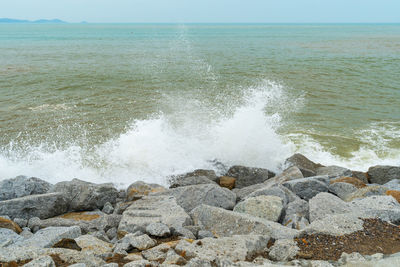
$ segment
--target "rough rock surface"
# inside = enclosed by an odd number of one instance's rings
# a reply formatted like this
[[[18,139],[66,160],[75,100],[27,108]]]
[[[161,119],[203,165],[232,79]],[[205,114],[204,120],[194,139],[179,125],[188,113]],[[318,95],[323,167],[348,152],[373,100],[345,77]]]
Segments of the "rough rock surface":
[[[364,198],[369,196],[380,195],[385,195],[387,188],[383,186],[377,185],[372,185],[362,188],[361,188],[348,195],[344,200],[346,201],[350,201],[354,200],[358,198]]]
[[[162,223],[150,223],[146,228],[146,232],[152,236],[161,237],[169,236],[170,234],[170,230],[168,226]]]
[[[221,176],[219,180],[219,184],[220,186],[228,189],[231,190],[235,187],[236,179],[236,178],[225,176]]]
[[[258,168],[253,168],[241,166],[232,166],[225,175],[227,176],[236,178],[235,187],[237,188],[241,188],[263,182],[276,175],[274,173],[266,169]]]
[[[281,225],[281,224],[274,222],[251,216],[246,214],[230,211],[215,207],[205,205],[201,205],[195,209],[190,213],[195,224],[198,225],[204,229],[212,232],[218,236],[226,236],[241,235],[256,234],[267,235],[274,239],[291,238],[297,235],[298,231]]]
[[[75,239],[76,242],[79,247],[82,248],[82,251],[89,251],[93,253],[95,255],[100,255],[112,252],[112,246],[109,242],[105,242],[91,235],[83,235],[76,238]]]
[[[316,174],[317,168],[322,167],[323,167],[323,165],[315,163],[310,160],[303,155],[298,153],[285,160],[285,165],[289,167],[294,166],[298,167],[302,173],[304,177],[308,177],[315,176]]]
[[[337,182],[335,183],[331,183],[328,188],[329,192],[330,192],[336,195],[343,200],[349,198],[351,194],[358,190],[357,187],[349,183],[341,182]]]
[[[153,193],[157,193],[166,191],[167,190],[163,187],[157,184],[152,184],[146,183],[142,181],[137,181],[129,186],[126,191],[126,196],[128,201],[136,200],[149,195]]]
[[[311,223],[316,220],[322,219],[329,215],[337,214],[348,213],[352,212],[352,208],[351,205],[345,202],[332,194],[323,192],[310,199],[309,204],[309,218]]]
[[[393,190],[400,191],[400,179],[394,179],[384,184],[384,186],[390,190]]]
[[[11,230],[6,228],[0,228],[0,248],[3,247],[7,247],[12,245],[22,240],[24,240],[23,236],[18,235],[18,234]]]
[[[326,192],[328,191],[328,187],[329,177],[327,176],[314,176],[316,177],[311,177],[300,179],[292,180],[284,183],[283,185],[293,192],[298,196],[303,199],[308,200],[315,196],[316,195],[321,192]]]
[[[368,169],[368,173],[369,179],[371,183],[382,184],[389,182],[394,179],[400,179],[400,167],[394,166],[379,165],[371,167]]]
[[[26,267],[56,267],[56,266],[52,258],[53,257],[48,256],[44,256],[33,260],[23,266]]]
[[[0,201],[23,197],[28,195],[45,194],[51,189],[52,185],[45,181],[38,178],[32,177],[29,178],[25,176],[19,176],[10,179],[0,180]]]
[[[134,202],[126,209],[122,216],[118,229],[120,231],[133,233],[139,231],[144,231],[148,224],[159,222],[164,224],[171,228],[180,228],[184,226],[192,224],[190,216],[177,204],[174,196],[162,195],[160,196],[148,196]]]
[[[96,209],[102,209],[106,202],[115,203],[118,196],[118,192],[116,188],[110,183],[104,184],[95,184],[87,182],[78,179],[74,179],[71,181],[61,182],[54,185],[52,192],[62,192],[67,196],[68,200],[68,210],[73,211],[88,211]]]
[[[324,166],[326,167],[321,167],[317,168],[316,173],[317,176],[321,176],[324,175],[340,177],[343,176],[350,176],[352,175],[352,171],[346,168],[341,167],[337,166]]]
[[[45,193],[47,194],[25,196],[25,197],[18,198],[2,201],[0,201],[0,214],[6,214],[13,219],[14,218],[19,218],[28,219],[34,217],[38,217],[42,219],[53,217],[62,214],[66,212],[68,207],[68,202],[66,196],[62,193]]]
[[[204,204],[212,206],[220,207],[226,209],[233,209],[236,203],[236,195],[228,189],[212,184],[199,184],[201,185],[196,185],[180,187],[174,188],[169,190],[168,193],[174,196],[178,204],[187,212],[189,212],[193,209],[199,205]]]
[[[280,240],[277,240],[274,244],[270,249],[269,254],[270,259],[274,260],[275,261],[289,261],[295,258],[299,250],[300,250],[295,241],[290,239],[284,239]]]
[[[261,196],[247,198],[247,199],[239,203],[234,207],[233,211],[241,213],[245,213],[257,217],[271,221],[277,222],[279,220],[283,210],[283,206],[282,199],[276,196],[271,196],[259,195]]]
[[[268,185],[261,188],[253,192],[245,197],[245,199],[264,195],[265,196],[275,196],[280,197],[282,201],[284,206],[285,206],[290,202],[300,199],[297,195],[284,186],[279,184],[278,185],[270,186]]]

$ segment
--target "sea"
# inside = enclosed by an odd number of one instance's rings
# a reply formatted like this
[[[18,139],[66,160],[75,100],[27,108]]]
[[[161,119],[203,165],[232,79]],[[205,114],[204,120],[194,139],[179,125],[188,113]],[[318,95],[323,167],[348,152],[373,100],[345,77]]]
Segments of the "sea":
[[[400,165],[400,24],[0,24],[0,180],[22,175],[39,177],[53,183],[77,178],[94,183],[110,182],[122,188],[137,180],[166,185],[168,177],[201,168],[214,169],[221,175],[228,166],[237,165],[267,168],[279,173],[284,167],[285,159],[295,153],[302,153],[312,160],[325,165],[337,165],[361,171],[378,164]]]

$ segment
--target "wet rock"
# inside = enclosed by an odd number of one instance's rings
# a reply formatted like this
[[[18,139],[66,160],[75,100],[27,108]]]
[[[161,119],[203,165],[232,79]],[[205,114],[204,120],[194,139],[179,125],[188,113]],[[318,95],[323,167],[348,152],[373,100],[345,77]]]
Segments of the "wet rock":
[[[107,202],[106,204],[105,202],[104,208],[103,206],[102,212],[108,214],[112,214],[114,210],[114,209],[111,203]]]
[[[25,176],[18,176],[11,179],[0,180],[0,201],[18,198],[31,195],[42,194],[46,193],[51,189],[52,185],[45,181],[38,178],[32,177],[29,178]]]
[[[383,186],[377,185],[374,186],[372,185],[362,188],[361,188],[354,192],[349,195],[343,200],[347,201],[351,201],[354,200],[358,198],[364,198],[369,196],[380,195],[385,195],[387,188]]]
[[[352,173],[352,177],[356,178],[363,182],[363,183],[367,184],[369,183],[368,178],[368,174],[366,172],[354,171]]]
[[[283,207],[282,198],[275,196],[269,196],[261,195],[256,197],[250,197],[239,203],[234,207],[233,211],[241,213],[245,213],[257,217],[271,221],[277,222],[282,214]]]
[[[145,196],[147,196],[153,193],[157,193],[166,191],[166,188],[163,187],[157,184],[152,184],[146,183],[142,181],[137,181],[129,186],[126,191],[128,201],[135,200],[139,199]]]
[[[157,237],[165,237],[170,235],[170,230],[168,226],[162,223],[150,223],[146,228],[146,232],[151,235]]]
[[[63,193],[48,193],[46,194],[25,196],[25,197],[18,198],[2,201],[0,201],[0,214],[6,214],[12,218],[17,218],[28,219],[34,217],[38,217],[42,219],[53,217],[65,213],[67,210],[67,205],[68,201],[66,197]]]
[[[62,192],[67,196],[68,200],[68,211],[88,211],[96,209],[102,209],[104,205],[108,202],[115,203],[118,196],[118,191],[111,183],[103,184],[97,184],[86,182],[78,179],[74,179],[71,181],[62,182],[55,184],[51,192]]]
[[[269,254],[269,258],[275,261],[289,261],[294,259],[300,249],[297,245],[297,243],[293,240],[285,239],[281,239],[283,240],[277,240],[274,244],[270,249]]]
[[[226,176],[236,178],[235,185],[236,188],[241,188],[252,185],[264,182],[265,181],[274,176],[276,174],[266,169],[259,168],[255,168],[240,166],[234,166],[230,168],[226,174]]]
[[[325,175],[339,177],[346,176],[350,176],[352,175],[352,171],[346,168],[345,168],[338,166],[328,166],[324,167],[320,167],[316,169],[316,175],[319,176]]]
[[[298,167],[302,173],[304,177],[307,177],[316,176],[317,168],[322,167],[323,167],[323,165],[315,163],[304,156],[304,155],[298,153],[285,160],[285,165],[289,167],[294,166]]]
[[[139,230],[144,230],[150,224],[159,222],[164,224],[171,228],[180,228],[187,225],[191,225],[192,223],[190,216],[177,204],[174,197],[166,195],[162,195],[160,196],[148,196],[134,202],[126,209],[122,216],[118,229],[119,232],[124,232],[133,233]]]
[[[56,266],[52,258],[53,257],[47,256],[44,256],[37,258],[22,266],[27,267],[56,267]]]
[[[81,249],[82,247],[82,251],[89,251],[95,255],[99,255],[99,256],[106,253],[112,252],[112,248],[113,246],[109,243],[103,241],[91,235],[84,235],[76,238],[75,239],[76,242]]]
[[[345,213],[349,213],[353,211],[352,207],[347,203],[332,194],[323,192],[310,199],[309,204],[310,222],[321,219],[329,215]]]
[[[220,186],[228,189],[231,190],[235,187],[236,179],[232,177],[225,176],[221,176],[219,180],[219,184]]]
[[[216,238],[205,238],[201,240],[190,243],[185,240],[181,240],[175,247],[176,252],[181,255],[185,255],[186,258],[195,258],[208,261],[213,261],[221,257],[231,261],[243,261],[256,255],[263,253],[268,243],[269,239],[268,237],[259,235],[240,235],[242,236],[225,237],[214,239]]]
[[[13,244],[18,242],[24,240],[24,238],[16,233],[12,230],[5,228],[0,228],[0,248],[5,247],[7,247],[13,245]]]
[[[202,205],[194,209],[191,213],[190,213],[194,222],[205,230],[211,231],[217,236],[247,235],[248,234],[260,234],[269,236],[275,239],[291,238],[297,235],[299,231],[285,227],[278,223],[266,220],[245,214],[226,210],[220,208]]]
[[[81,235],[81,231],[79,227],[75,226],[73,227],[50,227],[42,229],[37,232],[31,237],[25,240],[17,242],[12,246],[30,247],[28,246],[43,248],[49,248],[51,247],[63,239],[73,239],[78,237]]]
[[[170,190],[168,193],[174,196],[178,204],[187,212],[189,212],[193,209],[199,205],[204,204],[212,206],[220,207],[226,209],[233,209],[236,203],[236,195],[228,189],[220,187],[221,186],[210,184],[202,184],[198,185],[179,187]]]
[[[349,183],[341,182],[337,182],[329,185],[328,189],[329,191],[330,192],[334,194],[343,200],[348,198],[350,195],[356,191],[357,191],[357,187]]]
[[[17,233],[18,235],[21,231],[22,233],[22,230],[19,225],[12,221],[8,219],[1,217],[0,218],[0,228],[6,228],[11,230]]]
[[[370,167],[368,170],[369,181],[372,183],[379,184],[384,184],[394,179],[400,179],[400,167],[394,166],[378,165],[376,166]]]
[[[314,176],[316,177],[311,177],[300,179],[292,180],[284,183],[283,185],[293,192],[298,196],[303,199],[308,200],[312,198],[316,195],[321,192],[326,192],[328,191],[328,187],[327,182],[329,181],[329,177],[327,176]]]

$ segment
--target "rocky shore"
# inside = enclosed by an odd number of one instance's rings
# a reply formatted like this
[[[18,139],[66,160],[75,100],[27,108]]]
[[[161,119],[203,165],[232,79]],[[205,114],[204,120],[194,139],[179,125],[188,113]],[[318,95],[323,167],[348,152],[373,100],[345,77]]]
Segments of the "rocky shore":
[[[223,176],[217,176],[213,170],[199,170],[169,178],[169,188],[140,181],[133,183],[125,190],[118,190],[111,184],[95,184],[75,179],[53,185],[39,178],[20,176],[0,181],[0,266],[72,266],[76,267],[103,266],[300,266],[308,267],[350,266],[400,266],[400,166],[372,166],[366,173],[354,171],[338,166],[325,166],[311,161],[301,154],[296,154],[286,160],[284,171],[277,174],[267,169],[239,166],[228,167]]]

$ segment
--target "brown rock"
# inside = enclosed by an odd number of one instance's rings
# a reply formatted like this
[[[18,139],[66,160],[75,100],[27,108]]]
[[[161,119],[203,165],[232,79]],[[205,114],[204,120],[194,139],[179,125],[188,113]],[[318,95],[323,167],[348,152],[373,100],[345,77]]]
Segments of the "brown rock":
[[[362,181],[356,178],[352,177],[342,177],[335,179],[329,182],[332,184],[340,182],[348,183],[353,185],[358,188],[361,188],[366,187],[366,184]]]
[[[0,228],[6,228],[12,230],[18,234],[22,232],[22,229],[14,222],[5,218],[1,217],[0,218]]]
[[[166,191],[167,190],[163,187],[159,185],[155,184],[148,184],[144,182],[140,181],[139,181],[130,185],[127,190],[127,200],[130,201],[139,199],[152,193],[157,193]]]
[[[370,182],[369,181],[368,173],[364,172],[356,171],[352,171],[352,177],[354,177],[362,181],[366,184]]]
[[[66,219],[70,219],[78,221],[80,220],[85,221],[91,221],[99,218],[101,216],[98,214],[87,214],[84,212],[72,212],[59,216],[62,218]]]
[[[394,190],[388,190],[387,192],[386,190],[386,195],[390,195],[394,198],[400,203],[400,191]]]
[[[80,251],[83,249],[76,243],[77,242],[73,239],[65,238],[61,240],[54,245],[53,244],[53,248],[61,248],[70,249]]]
[[[222,176],[221,178],[220,176],[219,183],[221,187],[223,187],[227,188],[231,190],[235,187],[235,185],[236,179],[232,177],[226,176]]]

